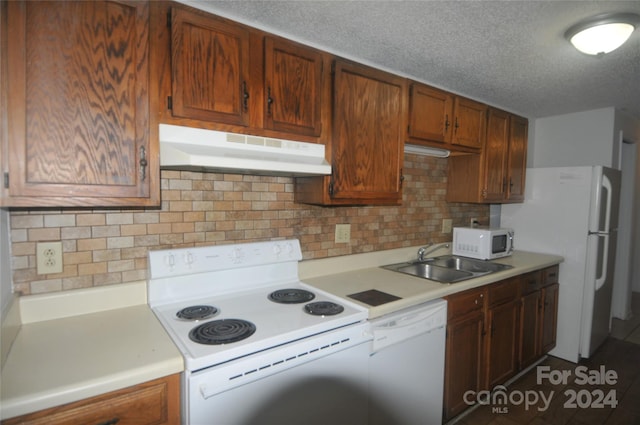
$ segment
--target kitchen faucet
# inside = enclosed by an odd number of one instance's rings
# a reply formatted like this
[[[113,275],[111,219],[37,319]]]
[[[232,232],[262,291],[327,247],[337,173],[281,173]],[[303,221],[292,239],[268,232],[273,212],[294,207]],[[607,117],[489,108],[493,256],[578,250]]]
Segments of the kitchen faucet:
[[[424,261],[426,255],[431,253],[441,248],[449,248],[450,244],[449,243],[439,244],[433,247],[434,243],[430,243],[420,248],[419,248],[417,253],[418,261]],[[432,247],[431,249],[427,250],[427,248],[429,248]]]

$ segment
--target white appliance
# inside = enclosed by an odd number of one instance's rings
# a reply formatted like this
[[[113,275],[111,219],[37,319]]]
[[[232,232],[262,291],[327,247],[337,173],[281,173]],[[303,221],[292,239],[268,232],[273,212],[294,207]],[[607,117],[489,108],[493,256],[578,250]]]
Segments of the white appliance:
[[[513,228],[518,236],[518,249],[556,254],[565,257],[564,263],[560,263],[557,344],[550,354],[576,363],[580,357],[589,357],[604,341],[610,332],[612,290],[616,248],[620,178],[620,171],[600,166],[590,167],[571,167],[533,168],[527,169],[525,200],[523,204],[502,205],[501,224]]]
[[[162,169],[196,170],[275,175],[300,176],[327,175],[331,174],[331,165],[325,160],[325,146],[321,144],[278,139],[165,124],[159,124],[160,154],[160,165]]]
[[[392,424],[413,425],[442,424],[445,353],[447,305],[445,300],[440,299],[387,315],[371,321],[373,337],[370,365],[370,406],[371,412],[370,425],[387,425]]]
[[[149,252],[148,303],[183,355],[185,364],[182,383],[183,423],[196,425],[215,424],[365,424],[368,416],[368,362],[371,337],[365,308],[316,289],[298,280],[298,262],[302,257],[299,242],[294,240],[155,251]]]
[[[453,230],[452,254],[457,255],[484,260],[488,260],[505,257],[511,255],[513,250],[514,233],[513,229],[505,228],[483,228],[455,227]]]

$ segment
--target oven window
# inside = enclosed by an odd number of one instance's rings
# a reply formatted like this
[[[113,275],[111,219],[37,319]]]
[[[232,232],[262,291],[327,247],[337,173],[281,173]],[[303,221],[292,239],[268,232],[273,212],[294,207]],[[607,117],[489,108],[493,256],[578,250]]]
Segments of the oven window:
[[[507,235],[495,235],[497,236],[493,236],[492,243],[492,252],[493,254],[498,253],[502,253],[506,251],[507,249]]]

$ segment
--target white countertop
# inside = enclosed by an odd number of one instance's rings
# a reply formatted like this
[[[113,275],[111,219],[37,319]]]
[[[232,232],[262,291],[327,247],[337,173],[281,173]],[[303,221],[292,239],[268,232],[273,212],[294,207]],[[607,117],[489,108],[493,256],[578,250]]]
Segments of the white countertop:
[[[20,307],[23,322],[16,336],[2,369],[1,380],[0,418],[4,419],[87,398],[183,371],[183,358],[146,303],[145,282],[137,284],[120,285],[88,290],[69,291],[65,294],[20,297]],[[49,312],[44,315],[35,311]]]
[[[415,259],[415,248],[401,250],[389,251],[387,256],[378,254],[367,261],[365,257],[360,261],[350,261],[345,257],[342,265],[334,261],[315,260],[316,264],[308,264],[301,272],[302,280],[311,285],[364,306],[368,308],[370,319],[374,318],[441,297],[502,280],[514,276],[555,265],[563,261],[563,256],[517,251],[512,256],[493,261],[497,263],[512,265],[511,269],[452,284],[445,284],[397,272],[379,268],[379,265],[395,263],[408,260],[406,256],[407,252]],[[374,307],[348,297],[348,295],[372,289],[396,296],[401,299]],[[334,274],[318,275],[317,270],[334,270]],[[447,252],[439,252],[435,255],[443,255]],[[363,266],[363,268],[352,269],[358,266]],[[350,270],[348,263],[353,264]]]

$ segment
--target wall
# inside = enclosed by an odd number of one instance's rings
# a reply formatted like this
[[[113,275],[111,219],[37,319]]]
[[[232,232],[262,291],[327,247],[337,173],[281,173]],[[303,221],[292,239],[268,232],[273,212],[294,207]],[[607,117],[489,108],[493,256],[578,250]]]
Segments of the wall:
[[[299,238],[305,260],[419,245],[424,243],[451,241],[451,234],[441,234],[442,218],[453,218],[453,225],[467,225],[470,217],[477,217],[485,225],[489,219],[489,206],[445,203],[447,172],[447,160],[409,154],[405,156],[403,202],[401,206],[379,207],[318,207],[293,203],[293,178],[169,171],[162,171],[162,205],[160,209],[130,210],[12,210],[10,219],[14,291],[23,294],[50,292],[142,280],[146,279],[148,250],[228,243],[235,243],[282,238]],[[62,274],[40,276],[36,274],[35,248],[37,241],[62,240],[64,269]],[[337,223],[351,223],[351,244],[334,244],[334,236]]]
[[[614,127],[614,137],[618,140],[623,141],[634,146],[625,145],[621,150],[620,154],[627,154],[630,152],[635,152],[635,161],[628,158],[620,158],[621,163],[631,164],[635,162],[635,170],[630,171],[635,175],[629,178],[630,194],[630,199],[627,200],[627,213],[632,216],[633,223],[629,232],[630,246],[628,255],[630,259],[631,267],[630,273],[633,291],[640,292],[640,118],[634,118],[621,111],[616,111]]]
[[[601,165],[618,168],[618,151],[613,139],[615,112],[614,108],[599,109],[536,119],[529,136],[528,167],[580,166],[593,165]]]

